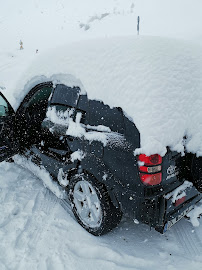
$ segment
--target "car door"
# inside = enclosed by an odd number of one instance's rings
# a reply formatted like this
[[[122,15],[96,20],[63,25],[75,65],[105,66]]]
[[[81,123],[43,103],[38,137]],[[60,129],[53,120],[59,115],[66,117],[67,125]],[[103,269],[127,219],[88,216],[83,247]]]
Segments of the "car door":
[[[1,162],[8,158],[17,153],[19,149],[19,145],[16,136],[15,113],[13,109],[7,100],[1,92],[0,93],[0,162]]]
[[[79,91],[81,90],[77,87],[69,87],[61,84],[57,84],[55,88],[52,97],[50,98],[46,113],[48,113],[49,117],[44,119],[41,125],[42,129],[41,138],[41,143],[37,146],[39,155],[42,161],[43,166],[52,174],[50,175],[57,177],[59,169],[62,167],[68,169],[73,166],[68,161],[70,157],[71,153],[68,145],[67,138],[63,138],[68,127],[56,123],[55,120],[57,114],[67,113],[68,109],[72,111],[71,117],[74,118],[75,113],[75,109],[79,96]]]
[[[17,121],[19,137],[23,139],[20,142],[22,146],[28,148],[33,144],[40,141],[41,125],[42,122],[45,117],[48,104],[48,100],[53,90],[52,83],[44,83],[36,86],[32,89],[29,92],[25,97],[19,108],[16,113],[16,117]]]

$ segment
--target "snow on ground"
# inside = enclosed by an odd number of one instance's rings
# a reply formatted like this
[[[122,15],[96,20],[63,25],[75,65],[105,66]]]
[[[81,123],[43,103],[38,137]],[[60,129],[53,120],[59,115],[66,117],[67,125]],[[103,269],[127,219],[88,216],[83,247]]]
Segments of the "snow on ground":
[[[112,232],[104,236],[96,238],[82,229],[72,217],[71,211],[63,209],[60,204],[64,204],[45,188],[40,180],[27,170],[22,168],[17,165],[3,162],[0,167],[0,269],[21,270],[27,269],[34,270],[55,270],[66,269],[77,270],[84,269],[88,270],[139,269],[147,270],[160,269],[173,270],[177,269],[190,270],[202,269],[202,220],[196,219],[202,206],[198,207],[191,215],[192,222],[199,227],[194,227],[187,220],[183,219],[164,235],[159,234],[145,225],[139,224],[124,217],[120,225]],[[92,38],[127,35],[136,35],[137,16],[140,15],[140,35],[146,35],[170,37],[188,39],[202,44],[202,0],[101,0],[57,0],[47,1],[32,0],[6,1],[0,0],[1,11],[0,16],[0,89],[8,92],[21,83],[22,75],[33,62],[41,58],[41,54],[51,48],[55,48],[70,42]],[[19,42],[22,38],[24,50],[19,51]]]
[[[122,270],[127,269],[142,269],[146,270],[159,269],[166,269],[170,270],[179,269],[188,270],[192,269],[197,270],[202,268],[202,240],[201,227],[194,228],[187,220],[182,220],[163,236],[154,230],[150,230],[148,226],[140,224],[135,224],[134,221],[125,217],[119,226],[113,232],[101,237],[95,237],[87,233],[74,219],[71,213],[68,209],[65,211],[60,204],[60,200],[42,186],[42,182],[32,174],[26,170],[13,163],[12,164],[3,162],[0,166],[1,175],[0,180],[1,191],[0,198],[0,269],[17,269],[22,270],[26,269],[61,270],[69,269],[73,270],[88,269],[86,270],[118,269]]]

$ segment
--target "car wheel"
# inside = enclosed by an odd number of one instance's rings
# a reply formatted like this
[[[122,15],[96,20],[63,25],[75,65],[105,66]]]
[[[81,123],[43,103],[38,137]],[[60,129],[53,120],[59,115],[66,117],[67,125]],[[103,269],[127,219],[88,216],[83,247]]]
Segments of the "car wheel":
[[[72,179],[70,184],[69,195],[70,200],[73,212],[79,224],[84,228],[90,233],[96,236],[102,235],[108,232],[114,228],[118,225],[121,219],[122,215],[121,211],[113,205],[107,192],[106,187],[88,174],[82,174]]]

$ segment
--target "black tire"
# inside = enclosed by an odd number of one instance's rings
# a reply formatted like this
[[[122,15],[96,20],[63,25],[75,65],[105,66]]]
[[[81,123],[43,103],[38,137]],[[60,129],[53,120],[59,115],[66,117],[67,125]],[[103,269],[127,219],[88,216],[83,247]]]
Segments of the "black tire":
[[[202,157],[198,157],[194,156],[192,162],[191,170],[193,179],[192,181],[194,185],[201,194],[202,192]]]
[[[120,222],[122,217],[122,213],[119,208],[116,208],[113,204],[104,185],[96,180],[95,178],[86,173],[85,173],[72,177],[69,188],[69,197],[74,215],[78,222],[85,230],[94,235],[97,236],[103,235],[110,231],[117,226]],[[101,208],[99,221],[93,226],[86,223],[84,219],[80,215],[77,208],[76,203],[76,199],[78,203],[78,201],[74,196],[75,190],[79,185],[84,183],[88,185],[93,187],[93,192],[95,191],[99,201],[99,205]],[[88,217],[90,221],[91,212],[89,213]],[[90,190],[92,193],[91,188],[90,186]]]

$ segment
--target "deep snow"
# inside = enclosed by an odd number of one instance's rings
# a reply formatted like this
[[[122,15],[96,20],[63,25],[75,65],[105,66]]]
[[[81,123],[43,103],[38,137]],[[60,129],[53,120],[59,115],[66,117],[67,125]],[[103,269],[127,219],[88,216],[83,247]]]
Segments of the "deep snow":
[[[61,0],[41,3],[37,0],[28,2],[21,0],[15,3],[10,2],[2,4],[2,10],[5,15],[1,17],[0,24],[1,46],[0,51],[0,73],[1,71],[0,86],[12,105],[16,108],[22,98],[22,90],[28,91],[34,83],[46,80],[55,74],[60,74],[59,81],[64,82],[61,73],[76,75],[76,83],[73,77],[69,78],[68,84],[83,85],[91,98],[100,99],[112,106],[121,106],[134,121],[141,133],[141,149],[135,153],[143,152],[147,154],[158,153],[165,155],[167,145],[178,151],[183,153],[183,136],[188,135],[187,150],[202,156],[202,124],[201,116],[202,101],[201,48],[192,44],[188,45],[180,41],[159,38],[143,37],[124,39],[109,40],[111,36],[121,36],[136,35],[137,14],[141,17],[140,26],[140,34],[166,36],[194,40],[196,44],[201,42],[202,33],[201,22],[202,4],[200,0],[188,1],[190,0],[167,1],[155,0],[151,1],[147,0],[123,0],[96,1],[90,0],[83,1],[77,0],[73,2]],[[88,43],[71,45],[62,48],[57,45],[95,38],[105,37],[105,41],[93,41]],[[19,52],[19,42],[22,38],[24,50]],[[56,47],[56,51],[51,51],[45,56],[43,52]],[[108,94],[109,88],[112,95]]]
[[[145,225],[135,223],[134,221],[124,217],[120,225],[113,232],[101,237],[95,237],[86,232],[74,219],[71,213],[68,209],[66,211],[61,207],[59,199],[42,186],[42,182],[36,177],[28,171],[15,164],[3,163],[0,166],[0,184],[1,188],[0,197],[0,269],[39,270],[79,270],[83,269],[90,270],[112,270],[140,269],[147,270],[160,269],[173,270],[177,269],[190,270],[190,269],[197,270],[202,268],[202,241],[201,226],[195,228],[186,220],[182,220],[163,236]]]
[[[174,150],[183,153],[184,136],[187,136],[186,149],[190,152],[196,153],[199,157],[202,153],[202,47],[189,42],[157,37],[128,37],[98,39],[82,42],[77,42],[70,45],[66,45],[41,56],[22,75],[15,87],[2,91],[15,109],[16,109],[33,83],[48,81],[54,78],[58,83],[63,82],[69,86],[73,85],[82,87],[82,93],[85,89],[90,99],[101,100],[112,107],[121,107],[125,113],[135,124],[140,132],[141,148],[135,149],[135,154],[144,153],[148,155],[155,154],[165,155],[167,146]]]
[[[197,208],[191,213],[194,224],[199,227],[194,227],[187,220],[183,219],[164,235],[160,234],[137,222],[124,218],[118,228],[103,237],[94,237],[83,230],[73,218],[70,211],[65,211],[60,205],[57,198],[44,187],[39,179],[27,170],[16,165],[3,162],[0,167],[0,269],[61,270],[100,269],[137,269],[150,270],[157,269],[178,270],[197,270],[202,268],[202,221],[196,218],[201,211],[202,206]],[[0,89],[9,93],[12,89],[17,89],[17,96],[23,88],[18,88],[23,80],[22,76],[33,61],[41,58],[41,54],[51,48],[55,48],[69,42],[92,38],[126,35],[136,35],[136,24],[137,16],[140,15],[140,34],[145,35],[171,37],[189,39],[198,43],[202,43],[202,0],[133,0],[73,0],[57,0],[47,1],[32,0],[6,1],[0,0],[1,11],[0,16]],[[19,42],[21,38],[24,44],[24,51],[19,51]],[[88,30],[80,26],[83,24],[89,26]]]

